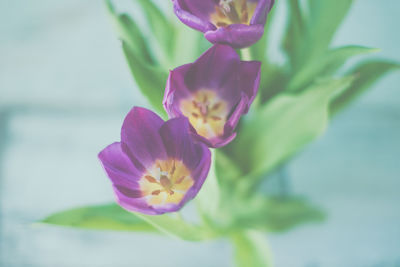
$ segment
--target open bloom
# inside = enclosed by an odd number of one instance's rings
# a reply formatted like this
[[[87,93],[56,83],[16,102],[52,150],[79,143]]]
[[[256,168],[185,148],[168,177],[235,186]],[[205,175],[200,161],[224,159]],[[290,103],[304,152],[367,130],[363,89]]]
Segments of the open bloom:
[[[194,142],[191,137],[189,121],[185,118],[176,118],[165,122],[152,111],[142,108],[135,107],[128,114],[124,121],[121,132],[121,142],[113,143],[100,152],[99,157],[107,174],[112,182],[117,201],[122,207],[128,210],[153,215],[176,211],[180,209],[185,203],[195,197],[207,176],[210,166],[211,154],[208,148],[203,144]]]
[[[206,39],[215,44],[216,43],[228,44],[235,48],[242,48],[247,47],[253,44],[261,38],[264,32],[264,26],[266,22],[267,16],[274,3],[274,0],[172,0],[174,4],[174,10],[179,19],[188,26],[205,33]]]
[[[181,66],[170,72],[164,97],[164,106],[170,117],[186,116],[189,120],[195,131],[199,139],[211,147],[220,147],[225,145],[231,141],[236,135],[234,130],[242,114],[247,113],[250,106],[256,95],[258,89],[260,78],[260,71],[261,63],[257,61],[241,61],[234,49],[226,45],[215,45],[204,53],[198,60],[193,63]]]

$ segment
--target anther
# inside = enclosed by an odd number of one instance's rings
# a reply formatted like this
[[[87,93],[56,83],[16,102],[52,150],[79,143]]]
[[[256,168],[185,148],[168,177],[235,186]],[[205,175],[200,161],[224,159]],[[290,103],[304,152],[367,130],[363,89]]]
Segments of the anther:
[[[151,183],[157,183],[157,181],[154,177],[147,175],[146,174],[145,179]]]

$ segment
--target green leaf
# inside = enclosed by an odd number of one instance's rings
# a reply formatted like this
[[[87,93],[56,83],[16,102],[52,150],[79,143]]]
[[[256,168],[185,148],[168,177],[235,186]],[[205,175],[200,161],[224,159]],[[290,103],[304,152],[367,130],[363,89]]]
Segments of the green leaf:
[[[152,33],[156,38],[160,46],[163,50],[165,55],[171,56],[171,51],[173,51],[174,42],[175,38],[175,33],[174,28],[170,21],[166,18],[161,10],[150,0],[136,0],[141,6],[146,16],[148,22],[149,22]]]
[[[353,0],[308,0],[309,10],[309,15],[307,23],[307,30],[308,40],[304,42],[303,46],[306,52],[303,56],[305,60],[307,59],[313,59],[317,58],[327,50],[338,28],[346,16],[352,4]]]
[[[303,39],[305,38],[306,34],[305,21],[303,13],[300,4],[298,0],[288,0],[288,24],[287,28],[286,33],[283,40],[283,46],[285,50],[289,57],[291,64],[294,66],[298,65],[300,53],[299,51],[302,46]]]
[[[261,80],[259,89],[260,93],[261,103],[265,103],[271,99],[279,93],[282,92],[287,88],[287,84],[289,80],[287,72],[281,67],[263,62],[261,69]]]
[[[173,216],[169,214],[159,215],[147,215],[136,213],[134,214],[141,218],[156,228],[160,231],[172,237],[173,237],[188,241],[199,241],[211,239],[217,237],[217,234],[211,231],[210,229],[190,224],[186,222],[179,216],[171,217]],[[172,215],[178,215],[177,213]]]
[[[249,203],[245,203],[247,208],[239,207],[235,210],[240,211],[236,215],[236,224],[243,228],[253,228],[262,230],[266,230],[270,232],[281,232],[290,230],[299,225],[312,222],[320,222],[325,219],[325,215],[322,210],[312,205],[304,199],[291,197],[292,198],[272,197],[254,197]]]
[[[124,210],[116,204],[109,204],[105,205],[91,206],[73,209],[56,213],[40,221],[40,223],[51,224],[55,225],[73,227],[87,229],[103,230],[126,231],[156,232],[158,231],[151,225],[135,215]]]
[[[242,174],[240,167],[235,164],[235,163],[227,154],[220,150],[215,150],[214,156],[215,160],[215,168],[216,176],[218,177],[219,181],[227,183],[232,183],[235,179],[239,179]]]
[[[142,60],[124,41],[123,43],[123,50],[125,55],[132,74],[136,81],[140,90],[144,96],[146,96],[150,103],[162,117],[167,118],[166,113],[162,105],[164,93],[165,86],[168,76],[168,74],[163,70],[154,66],[150,65]]]
[[[236,163],[249,175],[255,177],[259,177],[266,174],[292,156],[306,145],[324,132],[327,126],[328,120],[328,106],[330,101],[334,94],[339,92],[350,86],[353,80],[352,76],[334,80],[330,79],[322,80],[316,83],[302,93],[296,95],[288,94],[280,94],[267,103],[264,107],[256,111],[243,121],[243,126],[240,133],[232,144],[231,151]],[[242,153],[246,151],[249,153]]]
[[[308,0],[306,3],[308,7],[308,12],[302,10],[299,0],[289,0],[289,10],[291,19],[285,39],[285,48],[291,60],[293,66],[295,70],[301,69],[307,62],[311,62],[317,59],[326,52],[329,47],[333,37],[349,10],[353,1],[351,0]]]
[[[364,62],[349,72],[356,77],[354,82],[351,87],[344,91],[334,99],[331,105],[330,109],[331,115],[334,115],[346,107],[381,78],[390,71],[396,70],[400,70],[400,64],[398,63],[383,61],[372,61]]]
[[[168,51],[169,54],[173,54],[174,56],[170,63],[168,67],[172,69],[184,64],[195,61],[201,54],[209,48],[211,44],[204,38],[203,34],[188,27],[179,21],[179,24],[176,25],[175,45],[173,51]],[[200,50],[200,46],[204,45],[205,42],[207,46]]]
[[[352,57],[359,55],[377,52],[380,50],[377,49],[359,46],[345,46],[328,51],[325,55],[318,59],[314,61],[309,63],[297,72],[291,80],[288,86],[287,90],[292,91],[296,91],[301,89],[308,85],[321,76],[331,74],[335,72],[339,68],[343,65]]]
[[[208,176],[203,185],[196,199],[200,210],[203,216],[207,217],[211,217],[215,216],[218,210],[220,203],[220,186],[216,174],[216,166],[215,149],[212,152],[212,164]]]
[[[146,39],[134,20],[125,14],[117,14],[110,0],[107,0],[106,2],[111,19],[115,29],[118,35],[130,48],[136,55],[140,55],[141,59],[142,59],[147,63],[154,63],[150,53],[148,43],[147,45]]]
[[[248,231],[244,232],[238,232],[232,235],[231,239],[234,246],[235,263],[237,267],[272,267],[271,255],[270,250],[266,242],[266,238],[264,233],[253,231]]]
[[[267,57],[268,46],[270,45],[270,41],[269,43],[268,40],[275,16],[276,12],[276,6],[274,6],[268,16],[267,21],[265,26],[264,28],[264,32],[263,36],[260,40],[250,47],[252,56],[253,56],[253,60],[258,60],[267,61]]]
[[[117,32],[122,41],[122,47],[132,74],[141,92],[160,115],[166,117],[166,114],[162,104],[165,86],[168,75],[167,71],[160,68],[158,64],[156,64],[152,58],[146,39],[133,19],[124,14],[121,15],[117,14],[110,1],[106,1],[109,12]]]

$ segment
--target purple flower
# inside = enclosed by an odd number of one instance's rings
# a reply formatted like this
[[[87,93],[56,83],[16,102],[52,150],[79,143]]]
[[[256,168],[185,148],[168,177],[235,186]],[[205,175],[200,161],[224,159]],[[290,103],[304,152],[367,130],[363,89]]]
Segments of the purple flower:
[[[99,158],[112,183],[117,201],[126,210],[153,215],[180,210],[185,203],[194,198],[200,189],[208,174],[211,160],[211,154],[208,148],[203,144],[197,143],[191,138],[190,126],[187,118],[176,118],[165,122],[152,111],[142,108],[135,107],[129,112],[124,121],[121,131],[121,142],[113,143],[99,153]]]
[[[227,44],[235,48],[242,48],[250,46],[259,40],[263,34],[267,16],[274,3],[274,0],[172,0],[174,4],[174,9],[175,13],[182,22],[188,26],[204,33],[206,38],[213,43],[218,43]]]
[[[177,117],[184,116],[188,117],[191,124],[197,134],[198,138],[210,147],[221,147],[232,141],[236,134],[234,130],[242,114],[247,113],[251,104],[255,97],[258,89],[260,78],[260,71],[261,63],[257,61],[242,62],[234,49],[226,45],[215,45],[204,53],[198,60],[193,63],[181,66],[170,72],[164,97],[164,106],[170,117]]]

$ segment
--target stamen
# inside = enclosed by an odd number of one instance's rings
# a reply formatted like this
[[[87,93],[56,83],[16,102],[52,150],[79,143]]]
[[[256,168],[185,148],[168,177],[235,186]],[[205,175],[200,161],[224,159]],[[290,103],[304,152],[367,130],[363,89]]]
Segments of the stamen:
[[[221,10],[227,18],[231,20],[234,23],[240,23],[240,19],[234,4],[234,0],[220,0],[219,7],[220,5]]]
[[[182,183],[183,179],[184,181],[185,176],[182,176],[182,177],[178,179],[175,183],[175,184],[179,184]]]
[[[216,121],[217,121],[221,120],[221,118],[217,116],[212,116],[211,118]]]
[[[247,23],[248,21],[249,16],[248,11],[247,4],[247,0],[242,0],[243,2],[242,1],[241,12],[241,22],[243,23]]]
[[[226,27],[229,25],[223,22],[217,22],[217,26],[220,27]]]
[[[221,105],[221,103],[219,102],[215,104],[214,104],[212,108],[213,111],[217,110]]]
[[[170,175],[173,176],[175,172],[176,169],[175,162],[174,160],[173,165]]]
[[[152,195],[159,195],[161,192],[161,190],[156,190],[152,192]]]
[[[171,182],[168,178],[168,177],[163,175],[160,179],[160,183],[164,188],[169,189],[171,188]]]
[[[222,9],[226,12],[228,13],[231,11],[231,7],[230,4],[234,1],[232,0],[220,0],[220,3],[219,4]]]
[[[148,175],[144,177],[146,178],[145,179],[151,183],[157,183],[157,180],[153,177]]]

